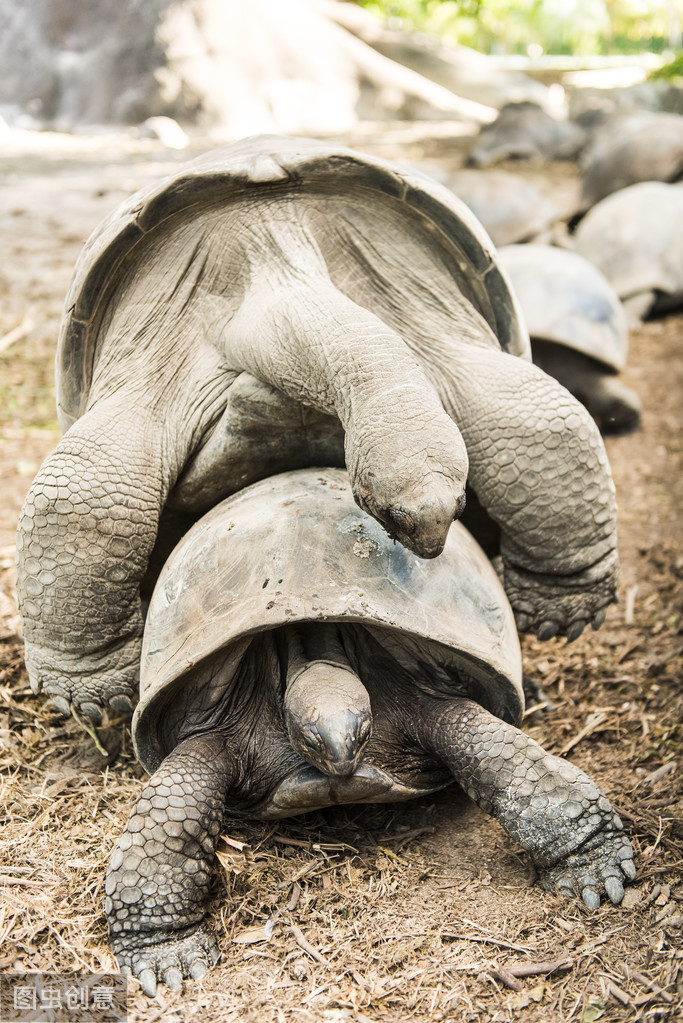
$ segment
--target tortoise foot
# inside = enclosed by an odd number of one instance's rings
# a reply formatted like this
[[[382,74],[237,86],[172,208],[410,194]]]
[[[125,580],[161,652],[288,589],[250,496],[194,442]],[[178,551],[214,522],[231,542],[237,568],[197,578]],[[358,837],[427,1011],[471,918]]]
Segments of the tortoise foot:
[[[123,644],[115,651],[108,650],[104,655],[69,655],[61,651],[52,658],[50,651],[31,643],[26,643],[26,663],[32,690],[36,693],[43,691],[51,700],[57,711],[67,717],[71,715],[87,719],[97,726],[101,725],[107,713],[130,715],[137,697],[140,650],[140,640],[136,638]]]
[[[569,642],[576,640],[589,622],[595,630],[603,624],[607,606],[616,601],[617,577],[617,554],[613,551],[585,571],[566,575],[553,575],[531,572],[504,560],[504,586],[514,613],[519,632],[535,633],[539,640],[545,641],[557,636],[566,636]]]
[[[219,952],[214,935],[202,925],[180,936],[176,933],[169,936],[163,933],[128,936],[115,942],[115,951],[122,974],[137,977],[143,991],[149,997],[155,996],[158,983],[164,983],[170,990],[180,990],[184,979],[198,980],[219,960]]]
[[[550,868],[540,871],[540,883],[545,890],[580,897],[589,909],[597,909],[605,895],[615,906],[623,900],[625,880],[632,881],[636,875],[633,850],[630,842],[621,829],[621,823],[616,815],[577,849]]]

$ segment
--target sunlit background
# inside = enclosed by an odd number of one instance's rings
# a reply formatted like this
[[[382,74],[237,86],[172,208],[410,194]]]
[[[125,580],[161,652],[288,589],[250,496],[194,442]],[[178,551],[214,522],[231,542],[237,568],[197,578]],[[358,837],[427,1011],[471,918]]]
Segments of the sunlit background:
[[[448,41],[468,45],[489,53],[525,54],[538,58],[541,54],[594,55],[631,54],[646,51],[662,53],[680,48],[683,7],[681,0],[360,0],[360,5],[397,27],[436,33]]]

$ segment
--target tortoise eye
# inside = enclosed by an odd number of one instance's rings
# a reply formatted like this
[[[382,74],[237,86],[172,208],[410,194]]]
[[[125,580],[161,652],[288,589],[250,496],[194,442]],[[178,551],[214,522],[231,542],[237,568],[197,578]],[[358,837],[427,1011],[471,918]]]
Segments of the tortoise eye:
[[[325,748],[325,744],[316,730],[309,726],[302,729],[301,738],[304,745],[315,752],[323,752]]]

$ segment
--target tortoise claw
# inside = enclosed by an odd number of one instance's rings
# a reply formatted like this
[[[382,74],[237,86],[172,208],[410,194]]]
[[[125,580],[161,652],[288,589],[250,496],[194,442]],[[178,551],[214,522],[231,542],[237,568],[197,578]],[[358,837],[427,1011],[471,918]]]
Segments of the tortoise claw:
[[[578,619],[567,629],[566,636],[568,642],[573,642],[581,635],[587,623],[586,619]]]
[[[521,633],[527,632],[529,630],[531,623],[531,619],[529,615],[523,612],[517,612],[515,615],[515,619],[517,630]]]
[[[59,713],[65,717],[71,717],[71,705],[64,697],[58,696],[53,696],[49,701]],[[35,691],[40,691],[40,687]]]
[[[181,971],[175,967],[169,967],[163,974],[163,981],[170,990],[182,990],[183,978]]]
[[[606,614],[606,609],[607,608],[603,607],[595,613],[591,622],[592,628],[595,632],[601,627],[605,620]]]
[[[190,977],[194,980],[200,980],[208,971],[207,963],[198,958],[190,967]]]
[[[89,702],[85,702],[79,705],[79,709],[80,713],[88,718],[93,724],[97,726],[102,724],[102,713],[100,708],[95,703]]]
[[[597,891],[593,888],[587,886],[582,889],[582,899],[587,908],[591,910],[595,910],[599,908],[600,904],[600,897]]]
[[[635,879],[637,873],[637,869],[634,862],[631,858],[627,858],[622,860],[620,865],[623,872],[627,878],[631,881]]]
[[[538,640],[544,642],[556,636],[559,630],[559,626],[558,623],[552,620],[545,620],[538,626],[537,635]]]
[[[138,975],[138,979],[143,993],[149,997],[155,997],[157,986],[157,979],[154,970],[148,967],[141,970],[141,971]]]
[[[125,714],[130,714],[133,709],[133,703],[131,699],[124,694],[119,694],[111,698],[109,702],[111,709],[118,713]]]
[[[608,897],[613,904],[618,905],[622,900],[624,896],[624,889],[622,884],[617,877],[608,877],[605,881],[605,891]]]

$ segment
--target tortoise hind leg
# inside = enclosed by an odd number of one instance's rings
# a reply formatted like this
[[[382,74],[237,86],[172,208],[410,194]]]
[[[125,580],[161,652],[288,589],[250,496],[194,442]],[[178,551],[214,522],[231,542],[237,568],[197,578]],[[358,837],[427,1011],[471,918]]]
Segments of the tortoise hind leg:
[[[163,417],[155,412],[152,387],[144,405],[135,392],[123,390],[98,402],[71,427],[40,468],[23,506],[17,538],[17,585],[26,645],[26,662],[33,691],[45,690],[63,715],[75,708],[99,724],[104,709],[129,713],[137,696],[142,625],[140,585],[156,540],[160,514],[168,492],[192,438],[193,421],[179,412]]]
[[[588,908],[598,908],[602,894],[616,904],[622,900],[624,879],[634,879],[633,850],[608,799],[584,773],[570,763],[546,752],[539,744],[518,729],[497,718],[472,701],[461,699],[433,706],[423,722],[420,744],[450,769],[458,783],[481,808],[495,817],[507,833],[529,852],[540,874],[541,885],[547,890],[580,895]]]
[[[154,995],[158,980],[173,988],[180,988],[183,977],[199,978],[219,957],[215,938],[204,925],[213,856],[223,825],[226,793],[235,774],[235,755],[218,733],[208,733],[185,740],[164,761],[146,785],[111,856],[107,877],[105,906],[111,943],[122,971],[137,976],[146,995]]]

